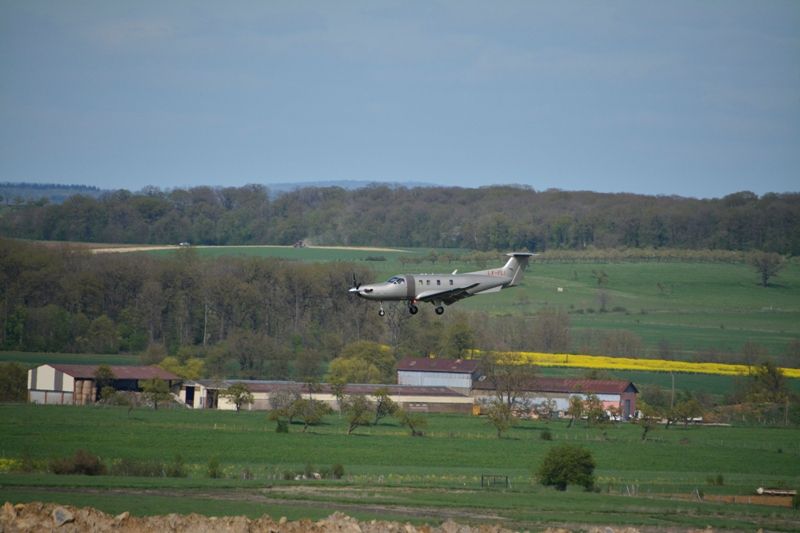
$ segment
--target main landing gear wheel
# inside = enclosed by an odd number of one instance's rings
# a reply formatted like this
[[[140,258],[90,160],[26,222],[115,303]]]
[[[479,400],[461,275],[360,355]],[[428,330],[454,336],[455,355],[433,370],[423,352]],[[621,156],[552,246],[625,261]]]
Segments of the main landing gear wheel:
[[[438,315],[442,315],[444,312],[444,307],[440,306],[437,306],[435,309],[436,314]]]
[[[385,315],[385,310],[381,306],[378,313],[380,317],[384,317]]]
[[[418,308],[416,305],[412,304],[409,305],[409,310],[410,314],[414,315],[417,314],[418,310]]]

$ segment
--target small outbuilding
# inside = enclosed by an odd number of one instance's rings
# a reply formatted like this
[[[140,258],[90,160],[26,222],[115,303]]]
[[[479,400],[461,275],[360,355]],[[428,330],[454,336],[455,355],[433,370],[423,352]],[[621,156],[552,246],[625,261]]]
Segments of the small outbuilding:
[[[45,364],[28,371],[28,399],[31,403],[64,405],[69,404],[79,405],[92,404],[98,400],[100,392],[97,387],[96,376],[99,365],[61,364]],[[140,391],[140,381],[152,379],[163,379],[171,387],[182,379],[180,377],[157,366],[122,366],[108,365],[113,375],[110,385],[118,391]]]
[[[468,394],[472,387],[472,382],[479,378],[479,360],[449,359],[413,358],[408,357],[401,360],[396,366],[398,384],[422,387],[445,387]]]

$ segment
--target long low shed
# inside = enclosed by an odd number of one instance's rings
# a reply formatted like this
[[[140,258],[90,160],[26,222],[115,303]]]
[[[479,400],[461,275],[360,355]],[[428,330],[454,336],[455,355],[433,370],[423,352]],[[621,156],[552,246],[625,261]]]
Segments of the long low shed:
[[[280,391],[296,392],[304,397],[324,402],[333,408],[339,408],[334,388],[329,384],[320,384],[310,388],[308,384],[288,381],[236,380],[199,380],[186,382],[181,386],[180,399],[190,407],[199,408],[214,408],[224,410],[234,410],[236,405],[219,393],[237,383],[244,384],[253,395],[254,402],[242,407],[248,410],[270,410],[270,395]],[[410,411],[468,413],[472,410],[473,400],[469,395],[458,392],[446,387],[424,387],[400,385],[348,384],[343,391],[345,395],[361,394],[373,397],[378,390],[385,389],[392,400],[402,407]]]
[[[569,407],[570,398],[576,396],[584,400],[590,395],[596,396],[602,403],[605,409],[614,408],[625,421],[633,416],[636,410],[636,397],[638,390],[632,382],[624,380],[602,380],[580,379],[546,378],[537,378],[528,383],[522,390],[521,398],[531,405],[548,402],[553,404],[556,411],[562,414],[566,412]],[[474,383],[472,394],[478,404],[492,400],[495,396],[494,387],[488,380],[479,380]]]

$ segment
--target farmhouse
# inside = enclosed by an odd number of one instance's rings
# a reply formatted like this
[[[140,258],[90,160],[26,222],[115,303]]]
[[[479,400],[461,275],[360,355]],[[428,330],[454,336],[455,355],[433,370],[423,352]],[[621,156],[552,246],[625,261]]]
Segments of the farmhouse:
[[[207,380],[189,381],[182,384],[179,399],[191,407],[230,410],[236,409],[234,404],[228,399],[221,395],[222,391],[237,383],[244,384],[253,395],[254,402],[242,408],[250,410],[270,410],[270,395],[283,391],[292,392],[307,398],[324,402],[333,408],[338,408],[336,394],[331,384],[321,384],[311,387],[305,383],[286,381],[233,380]],[[346,395],[360,394],[373,397],[378,389],[385,389],[391,399],[401,407],[409,411],[465,413],[471,412],[474,401],[469,395],[446,387],[425,387],[405,385],[355,384],[347,384],[342,392]]]
[[[96,376],[98,365],[60,364],[45,364],[28,371],[28,398],[30,403],[53,404],[68,404],[83,405],[93,403],[99,399],[100,392],[97,387]],[[170,387],[182,379],[181,378],[156,366],[108,366],[115,377],[109,385],[120,391],[140,391],[139,381],[157,378],[166,381]]]

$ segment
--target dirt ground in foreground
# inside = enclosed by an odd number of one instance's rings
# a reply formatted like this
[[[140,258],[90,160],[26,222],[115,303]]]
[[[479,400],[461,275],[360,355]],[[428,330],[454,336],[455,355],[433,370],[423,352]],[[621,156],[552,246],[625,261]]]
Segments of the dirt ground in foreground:
[[[195,514],[186,515],[170,514],[162,516],[135,517],[126,512],[112,516],[92,508],[81,508],[36,502],[16,505],[6,502],[0,512],[0,532],[7,533],[51,531],[70,533],[84,532],[101,533],[105,532],[142,533],[181,532],[204,533],[216,532],[249,533],[351,532],[356,533],[390,532],[415,533],[501,533],[512,531],[495,525],[467,526],[448,520],[439,526],[416,526],[409,523],[378,521],[361,522],[338,512],[324,519],[316,521],[307,520],[289,521],[284,518],[276,520],[266,515],[256,519],[239,516],[227,517],[211,517]],[[609,527],[584,530],[593,533],[614,533]],[[625,533],[635,533],[635,529],[625,529]],[[553,532],[567,530],[549,530]]]

